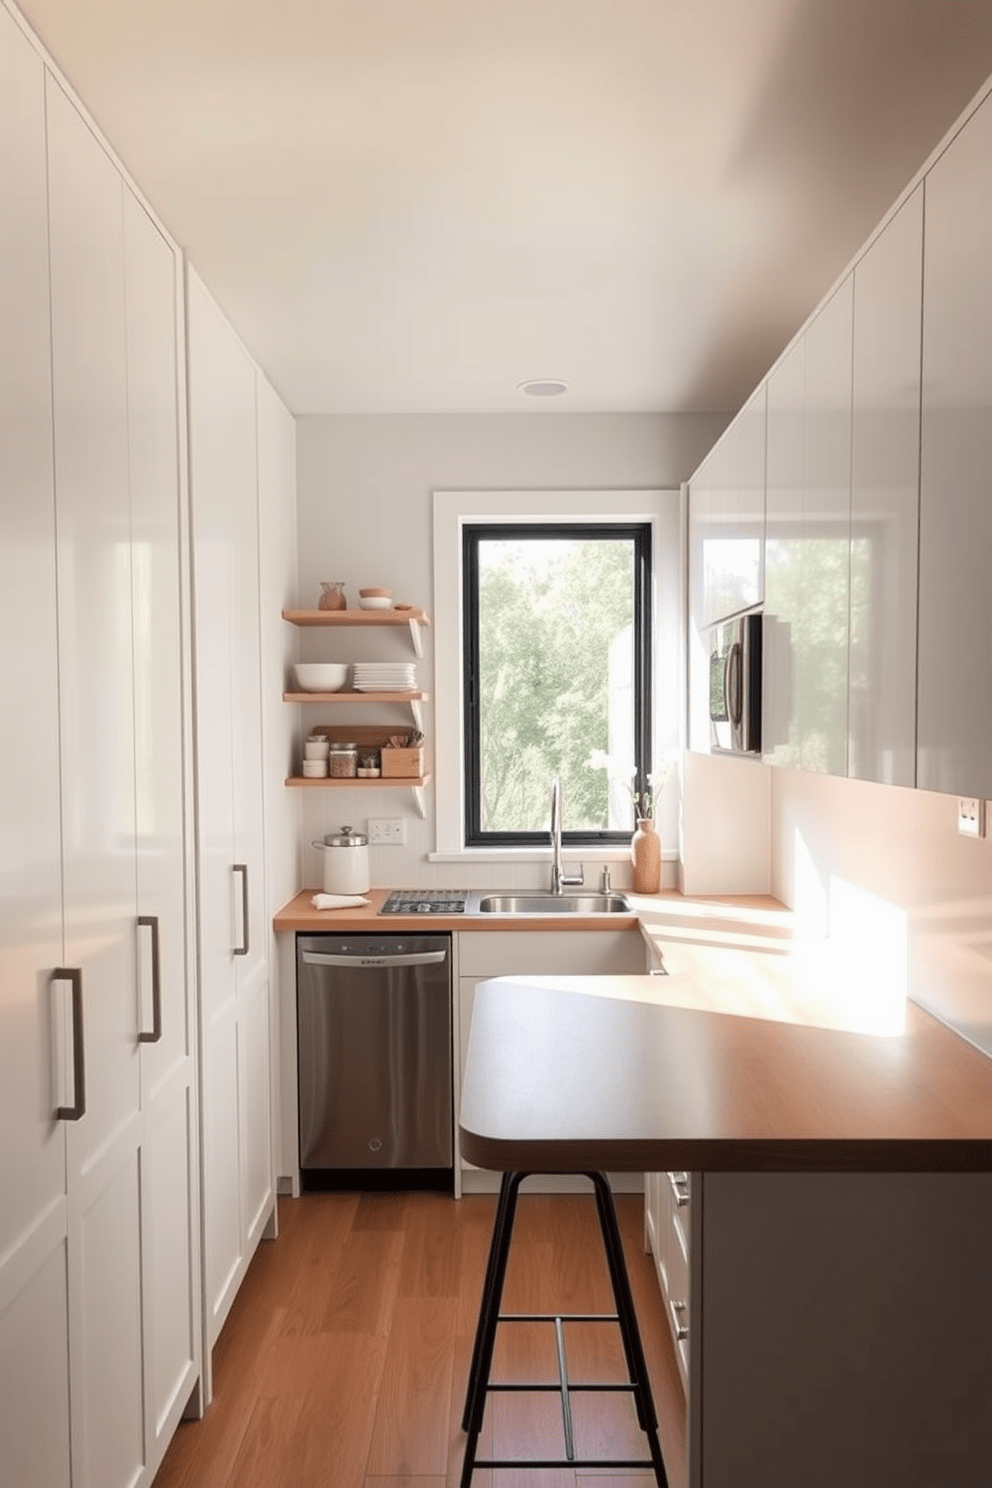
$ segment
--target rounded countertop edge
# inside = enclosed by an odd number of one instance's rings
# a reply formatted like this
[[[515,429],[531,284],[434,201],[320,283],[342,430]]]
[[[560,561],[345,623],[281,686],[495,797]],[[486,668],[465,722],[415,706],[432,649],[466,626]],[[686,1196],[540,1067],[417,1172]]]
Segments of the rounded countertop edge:
[[[483,1136],[459,1124],[461,1157],[487,1171],[512,1171],[548,1175],[553,1173],[674,1171],[740,1173],[987,1173],[992,1171],[992,1140],[977,1138],[783,1137],[771,1139],[732,1137],[706,1139],[674,1136],[669,1138],[577,1137],[564,1142],[537,1137],[520,1139]]]

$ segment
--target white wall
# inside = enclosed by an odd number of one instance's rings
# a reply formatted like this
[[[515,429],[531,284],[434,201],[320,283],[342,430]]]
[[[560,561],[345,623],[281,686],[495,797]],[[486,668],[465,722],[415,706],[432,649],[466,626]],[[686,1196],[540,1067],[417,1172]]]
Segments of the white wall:
[[[770,788],[771,767],[757,759],[686,751],[683,758],[679,842],[679,889],[686,895],[763,894],[771,893]]]
[[[716,415],[576,414],[542,412],[503,415],[312,416],[300,418],[297,425],[299,604],[314,606],[322,579],[344,579],[352,606],[360,586],[392,586],[395,599],[433,610],[432,493],[435,489],[653,489],[678,486],[696,466],[723,429],[727,419]],[[407,825],[407,846],[372,849],[373,884],[415,885],[526,886],[537,870],[521,868],[510,874],[505,864],[467,876],[465,864],[430,864],[425,856],[434,849],[433,791],[428,792],[427,820],[418,820],[407,793],[383,790],[363,794],[358,807],[350,796],[318,791],[303,793],[303,843],[347,822],[362,829],[368,816],[403,816]],[[300,657],[350,660],[376,656],[411,656],[400,635],[388,639],[382,633],[336,632],[333,652],[326,633],[301,632]],[[320,856],[305,844],[303,862],[304,885],[320,885]],[[433,683],[433,644],[429,633],[419,680],[428,689]],[[380,722],[384,714],[353,711],[348,721]],[[331,722],[332,714],[308,710],[301,731],[311,722]],[[347,636],[347,655],[337,649],[340,635]]]
[[[992,1054],[992,840],[964,839],[956,830],[957,798],[931,792],[885,786],[785,770],[771,770],[771,831],[772,893],[795,910],[808,933],[849,939],[863,955],[874,957],[888,971],[904,962],[907,992]]]

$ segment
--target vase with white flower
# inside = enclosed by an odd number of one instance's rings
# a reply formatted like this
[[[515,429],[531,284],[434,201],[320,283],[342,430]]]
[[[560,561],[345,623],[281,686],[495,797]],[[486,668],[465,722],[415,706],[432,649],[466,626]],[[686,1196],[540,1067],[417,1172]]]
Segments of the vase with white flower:
[[[661,840],[656,828],[655,815],[660,794],[673,768],[673,760],[667,760],[661,770],[647,773],[645,789],[636,789],[637,769],[635,765],[618,759],[601,750],[592,750],[587,763],[589,767],[606,769],[611,787],[611,819],[615,808],[614,785],[618,786],[629,801],[634,820],[634,828],[631,839],[632,887],[635,893],[656,893],[660,887],[661,865]]]

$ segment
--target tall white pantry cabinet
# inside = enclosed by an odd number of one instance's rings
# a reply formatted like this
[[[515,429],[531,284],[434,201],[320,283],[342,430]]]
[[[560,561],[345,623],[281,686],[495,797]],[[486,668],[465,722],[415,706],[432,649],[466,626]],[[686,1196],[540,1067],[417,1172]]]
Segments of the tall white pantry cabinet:
[[[274,1026],[266,888],[259,520],[259,504],[273,499],[271,449],[273,395],[197,275],[188,272],[189,427],[196,641],[197,781],[200,991],[204,1189],[204,1272],[207,1357],[215,1342],[257,1243],[273,1217],[275,1202],[272,1054]]]
[[[19,18],[0,2],[0,633],[4,682],[0,698],[0,1480],[25,1488],[148,1488],[182,1413],[209,1397],[209,1350],[274,1203],[268,904],[284,884],[265,885],[260,616],[259,583],[278,614],[285,553],[259,560],[259,499],[286,512],[293,490],[293,421],[243,350],[212,374],[208,407],[249,390],[249,416],[225,447],[244,477],[226,519],[248,561],[240,574],[236,626],[212,599],[196,614],[193,573],[210,578],[214,533],[192,525],[187,474],[187,329],[182,258]],[[251,956],[211,955],[210,868],[217,844],[215,786],[228,780],[229,860],[249,864],[250,925],[239,920],[241,898],[230,889],[225,924],[252,946]],[[212,661],[234,633],[225,682],[243,701],[237,718],[201,691],[198,739],[194,737],[194,683],[214,680]],[[216,769],[194,790],[197,759]],[[234,976],[234,1017],[225,1021]]]
[[[0,11],[3,210],[2,273],[3,454],[4,760],[0,1125],[4,1203],[0,1215],[0,1462],[17,1485],[117,1488],[149,1480],[198,1377],[200,1346],[196,1180],[195,1040],[187,950],[187,826],[185,805],[177,256],[51,72],[6,11]]]

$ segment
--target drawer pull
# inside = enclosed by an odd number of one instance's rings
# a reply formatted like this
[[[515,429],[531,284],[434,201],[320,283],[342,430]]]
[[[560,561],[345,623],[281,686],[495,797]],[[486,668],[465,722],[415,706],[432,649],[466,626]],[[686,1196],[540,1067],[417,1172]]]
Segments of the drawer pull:
[[[688,1304],[684,1301],[670,1301],[670,1308],[676,1341],[683,1342],[689,1338],[689,1324],[683,1321],[683,1316],[687,1310]]]
[[[668,1172],[669,1183],[678,1208],[686,1208],[690,1202],[689,1178],[687,1172]]]

